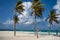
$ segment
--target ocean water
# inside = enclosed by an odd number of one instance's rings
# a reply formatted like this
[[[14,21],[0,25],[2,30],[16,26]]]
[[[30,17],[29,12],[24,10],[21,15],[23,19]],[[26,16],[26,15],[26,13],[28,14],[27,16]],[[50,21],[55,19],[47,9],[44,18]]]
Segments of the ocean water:
[[[21,31],[15,31],[18,32],[26,33],[30,34],[34,34],[34,31],[32,30],[25,30]],[[38,32],[39,35],[42,34],[46,35],[45,34],[47,35],[48,34],[48,30],[42,30]],[[55,35],[56,33],[56,30],[51,30],[50,33],[50,35]],[[60,35],[60,31],[57,31],[58,33],[58,35]],[[10,32],[15,32],[12,30],[10,30]],[[1,29],[0,31],[1,33]]]
[[[21,32],[30,34],[34,34],[34,31],[18,31],[16,32]],[[48,32],[49,31],[39,31],[38,34],[42,34],[45,35],[46,34],[47,36]],[[56,33],[56,31],[50,31],[50,35],[55,35]],[[60,32],[58,32],[58,35],[60,35]]]

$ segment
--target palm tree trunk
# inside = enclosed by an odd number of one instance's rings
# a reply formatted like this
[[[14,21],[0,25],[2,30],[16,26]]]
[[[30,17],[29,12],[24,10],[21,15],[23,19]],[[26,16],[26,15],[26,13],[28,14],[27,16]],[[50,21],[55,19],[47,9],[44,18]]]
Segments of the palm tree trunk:
[[[16,36],[16,23],[14,23],[14,36]]]
[[[48,36],[49,34],[50,36],[51,25],[50,23],[49,28]]]
[[[36,24],[37,26],[36,21],[36,15],[34,13],[34,32],[36,33],[34,33],[37,37],[38,39],[38,32],[37,28]]]
[[[56,36],[58,36],[58,28],[56,28]]]

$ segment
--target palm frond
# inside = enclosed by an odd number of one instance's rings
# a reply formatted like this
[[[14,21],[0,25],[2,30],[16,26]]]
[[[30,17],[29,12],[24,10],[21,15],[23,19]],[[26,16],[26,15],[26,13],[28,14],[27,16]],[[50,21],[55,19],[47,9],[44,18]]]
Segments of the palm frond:
[[[24,9],[22,7],[24,6],[18,6],[20,7],[16,7],[16,11],[19,13],[23,12]]]
[[[15,8],[17,12],[21,14],[21,12],[25,11],[24,10],[23,7],[25,6],[22,5],[22,1],[18,1],[16,5],[16,8]]]
[[[33,2],[38,2],[40,0],[33,0]]]
[[[55,16],[52,18],[56,19],[59,18]]]
[[[19,19],[17,15],[14,15],[14,23],[18,23]]]
[[[54,22],[57,22],[55,23],[59,24],[59,21],[55,19]]]
[[[60,14],[56,14],[54,15],[59,16]]]
[[[35,2],[37,3],[33,3],[32,7],[34,10],[36,16],[41,17],[42,15],[42,11],[44,10],[43,5],[39,2]]]
[[[23,1],[18,1],[16,5],[17,6],[23,3],[21,2]]]
[[[51,10],[50,13],[51,16],[55,16],[55,10]]]

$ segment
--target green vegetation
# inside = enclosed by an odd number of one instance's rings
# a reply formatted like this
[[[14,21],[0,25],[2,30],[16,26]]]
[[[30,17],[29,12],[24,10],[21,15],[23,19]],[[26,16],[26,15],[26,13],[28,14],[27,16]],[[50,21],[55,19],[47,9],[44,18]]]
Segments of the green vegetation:
[[[51,26],[53,22],[53,21],[57,23],[58,25],[59,23],[57,19],[59,17],[56,17],[60,14],[56,14],[55,10],[51,10],[49,16],[48,14],[48,18],[45,20],[49,19],[49,25],[50,23],[49,28],[49,36],[50,34]]]
[[[30,14],[34,14],[34,33],[37,37],[38,39],[38,30],[36,24],[37,26],[36,17],[36,16],[40,17],[41,19],[42,15],[43,10],[44,12],[44,6],[43,8],[44,4],[42,4],[40,0],[32,0],[32,6],[33,12]],[[55,10],[51,10],[49,16],[46,20],[49,19],[49,25],[50,23],[49,30],[49,36],[50,34],[51,26],[53,22],[53,21],[57,23],[58,24],[59,23],[57,19],[59,17],[55,17],[59,14],[56,14]],[[21,4],[24,3],[20,0],[21,1],[18,1],[16,5],[15,12],[19,12],[17,13],[21,14],[23,13],[20,13],[24,11],[23,7],[25,7]],[[16,36],[16,24],[19,20],[17,15],[15,13],[14,18],[14,36]]]

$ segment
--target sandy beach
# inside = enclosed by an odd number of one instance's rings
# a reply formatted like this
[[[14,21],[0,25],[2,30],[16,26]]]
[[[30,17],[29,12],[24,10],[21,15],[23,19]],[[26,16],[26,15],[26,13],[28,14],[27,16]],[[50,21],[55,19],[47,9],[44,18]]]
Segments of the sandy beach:
[[[35,38],[37,37],[33,35],[35,34],[21,32],[16,32],[16,36],[14,38],[14,32],[8,31],[0,31],[0,40],[60,40],[60,37],[51,35],[39,35],[39,38]]]

